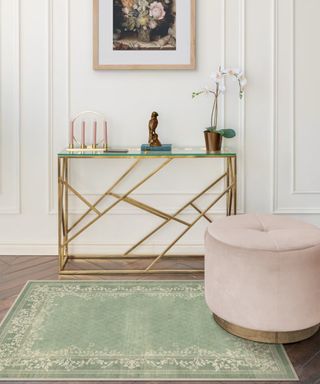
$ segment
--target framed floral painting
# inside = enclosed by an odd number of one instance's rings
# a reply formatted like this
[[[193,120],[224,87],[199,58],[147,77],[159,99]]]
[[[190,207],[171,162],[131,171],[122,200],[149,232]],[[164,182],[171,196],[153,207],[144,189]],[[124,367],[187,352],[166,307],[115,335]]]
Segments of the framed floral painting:
[[[195,69],[195,0],[93,0],[94,31],[93,35],[94,59],[94,69]]]

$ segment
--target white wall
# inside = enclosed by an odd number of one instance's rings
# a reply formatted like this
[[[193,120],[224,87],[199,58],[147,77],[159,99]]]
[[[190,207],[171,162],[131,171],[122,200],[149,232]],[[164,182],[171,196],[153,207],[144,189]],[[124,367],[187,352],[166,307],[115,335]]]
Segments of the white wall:
[[[320,59],[318,47],[320,2],[316,0],[197,0],[197,71],[92,71],[92,0],[0,0],[1,93],[0,98],[0,254],[57,254],[56,153],[66,145],[69,118],[82,110],[91,109],[106,113],[110,126],[110,140],[113,145],[137,146],[146,141],[146,128],[151,110],[159,110],[161,123],[159,131],[163,141],[185,146],[203,145],[202,129],[207,126],[210,104],[208,99],[191,100],[191,92],[207,83],[209,74],[219,65],[243,67],[246,71],[249,83],[245,100],[239,103],[235,89],[225,97],[221,126],[236,128],[239,136],[230,143],[239,153],[239,190],[240,212],[259,211],[295,215],[320,225],[320,173],[317,156],[320,137],[318,106],[320,79],[317,73]],[[135,196],[143,201],[155,203],[160,209],[172,212],[208,181],[208,177],[221,171],[222,164],[206,160],[196,161],[177,161],[178,180],[174,171],[169,169],[158,183],[150,182]],[[125,204],[114,210],[112,216],[79,239],[82,249],[100,250],[107,243],[109,251],[120,251],[157,223],[159,219],[151,218]],[[126,160],[114,162],[111,176],[106,161],[92,161],[89,165],[81,161],[74,169],[73,183],[84,191],[91,201],[119,171],[129,164]],[[203,223],[180,244],[179,252],[201,251]],[[167,242],[180,228],[174,225],[153,239],[150,246],[155,249]],[[75,217],[84,209],[73,200],[72,207]],[[192,211],[186,211],[186,219],[192,218]]]

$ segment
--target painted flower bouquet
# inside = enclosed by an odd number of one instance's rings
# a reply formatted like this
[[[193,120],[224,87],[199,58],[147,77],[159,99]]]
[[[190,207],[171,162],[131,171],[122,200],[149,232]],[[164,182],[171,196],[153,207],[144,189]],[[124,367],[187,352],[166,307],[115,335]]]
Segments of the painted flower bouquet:
[[[239,86],[239,96],[241,100],[244,94],[244,90],[247,83],[247,81],[242,70],[238,69],[224,69],[220,66],[218,70],[211,75],[211,79],[213,83],[213,87],[212,85],[205,87],[202,91],[193,92],[192,97],[194,98],[200,95],[204,94],[209,95],[213,95],[213,101],[211,114],[210,125],[205,131],[205,135],[207,147],[214,148],[219,150],[221,146],[222,137],[228,138],[232,138],[236,136],[236,132],[232,129],[224,129],[218,130],[218,121],[219,99],[221,95],[225,93],[226,89],[226,85],[225,79],[230,78],[236,80]],[[209,145],[208,140],[210,139],[215,142]],[[209,135],[210,132],[213,135]]]
[[[118,7],[118,12],[115,16],[115,26],[114,35],[118,33],[118,37],[123,36],[141,43],[150,43],[151,41],[167,37],[166,43],[174,36],[175,14],[175,0],[116,0],[115,7]]]

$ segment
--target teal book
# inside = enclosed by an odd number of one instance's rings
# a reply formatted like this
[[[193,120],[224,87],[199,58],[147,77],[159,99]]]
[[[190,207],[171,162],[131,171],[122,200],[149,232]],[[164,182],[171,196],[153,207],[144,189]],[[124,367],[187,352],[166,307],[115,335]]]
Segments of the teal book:
[[[165,144],[159,147],[153,147],[148,144],[142,144],[141,147],[141,151],[144,152],[148,151],[157,152],[171,152],[172,150],[172,145],[170,144]]]

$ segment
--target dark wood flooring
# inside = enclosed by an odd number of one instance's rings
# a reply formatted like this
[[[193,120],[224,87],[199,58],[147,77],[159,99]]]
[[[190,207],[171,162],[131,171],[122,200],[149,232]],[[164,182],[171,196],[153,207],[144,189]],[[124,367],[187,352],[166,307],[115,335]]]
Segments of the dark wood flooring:
[[[203,275],[194,275],[186,274],[175,277],[171,275],[154,275],[150,276],[142,275],[125,277],[121,276],[77,276],[59,277],[57,270],[57,257],[13,256],[0,256],[0,322],[11,306],[24,285],[28,280],[87,279],[97,280],[100,279],[153,279],[202,279]],[[300,383],[307,384],[320,384],[320,331],[313,337],[300,343],[293,344],[286,346],[287,353],[293,364],[300,379]],[[179,265],[179,267],[189,267],[189,263],[193,267],[199,266],[200,261],[192,261],[184,262],[171,260],[173,261],[165,261],[164,268],[170,266],[173,270]],[[88,263],[82,260],[80,267],[86,269],[97,268],[97,262],[92,262]],[[77,383],[72,381],[68,383]],[[24,381],[26,383],[32,381]]]

